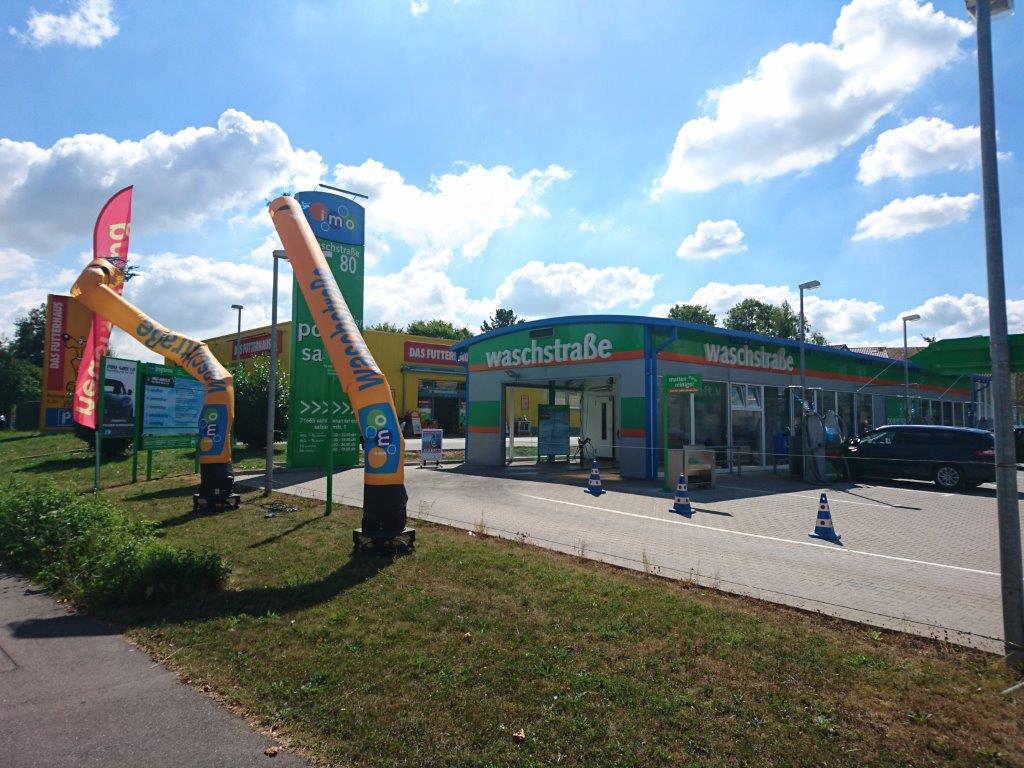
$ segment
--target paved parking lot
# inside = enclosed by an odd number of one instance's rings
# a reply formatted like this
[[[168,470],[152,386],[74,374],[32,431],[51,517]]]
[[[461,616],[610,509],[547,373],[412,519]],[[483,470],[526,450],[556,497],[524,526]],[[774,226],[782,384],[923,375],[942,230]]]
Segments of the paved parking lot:
[[[993,486],[962,494],[945,494],[924,483],[846,484],[825,488],[794,482],[763,472],[719,476],[717,488],[691,492],[694,514],[690,519],[671,513],[671,496],[653,485],[607,479],[607,494],[596,498],[582,492],[587,474],[523,466],[487,475],[466,467],[436,469],[406,468],[410,516],[473,530],[483,525],[489,533],[671,577],[688,579],[729,591],[890,628],[937,637],[998,652],[1002,638],[996,509]],[[842,535],[842,546],[810,539],[820,491],[827,491],[837,532]],[[325,477],[284,471],[275,478],[279,491],[323,498]],[[361,505],[362,471],[348,470],[334,475],[335,501]]]

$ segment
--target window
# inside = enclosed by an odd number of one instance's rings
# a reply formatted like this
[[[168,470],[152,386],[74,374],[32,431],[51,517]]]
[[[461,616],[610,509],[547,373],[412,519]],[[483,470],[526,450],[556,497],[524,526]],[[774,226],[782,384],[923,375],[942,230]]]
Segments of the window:
[[[896,432],[896,430],[882,430],[867,434],[860,439],[860,443],[879,445],[892,445]]]

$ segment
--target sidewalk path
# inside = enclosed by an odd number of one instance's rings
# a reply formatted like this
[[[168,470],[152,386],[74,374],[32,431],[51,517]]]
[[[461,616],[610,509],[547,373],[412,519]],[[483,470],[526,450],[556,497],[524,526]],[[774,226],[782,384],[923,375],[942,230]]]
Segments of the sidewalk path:
[[[305,760],[283,751],[271,759],[263,753],[274,742],[249,728],[244,721],[199,692],[179,682],[176,675],[128,643],[103,624],[70,612],[25,580],[0,571],[0,764],[7,768],[81,768],[121,766],[143,767],[204,768],[263,766],[306,766]]]

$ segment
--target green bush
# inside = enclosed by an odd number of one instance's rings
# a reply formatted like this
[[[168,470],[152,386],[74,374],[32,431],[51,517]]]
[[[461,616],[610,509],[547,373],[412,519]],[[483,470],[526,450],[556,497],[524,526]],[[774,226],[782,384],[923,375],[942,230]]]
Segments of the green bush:
[[[41,585],[83,604],[95,606],[106,604],[164,600],[219,588],[228,576],[229,566],[214,552],[175,548],[160,539],[154,534],[155,522],[131,520],[124,512],[103,499],[54,488],[50,485],[10,482],[0,488],[0,558]]]
[[[269,392],[269,359],[259,358],[254,361],[250,367],[235,366],[232,371],[234,381],[236,414],[234,425],[234,435],[237,440],[244,443],[250,448],[261,449],[266,447],[267,407]],[[282,439],[287,434],[289,385],[287,375],[278,367],[275,403],[275,440]]]

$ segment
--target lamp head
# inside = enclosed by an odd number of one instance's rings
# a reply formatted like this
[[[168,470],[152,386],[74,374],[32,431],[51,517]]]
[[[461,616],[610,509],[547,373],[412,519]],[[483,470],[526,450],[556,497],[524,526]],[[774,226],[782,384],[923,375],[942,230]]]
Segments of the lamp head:
[[[990,14],[992,19],[1005,15],[1012,14],[1013,10],[1013,0],[989,0]],[[976,20],[976,16],[977,0],[966,0],[966,7],[968,12],[972,19]]]
[[[231,307],[232,309],[241,310],[244,308],[243,305],[237,304],[232,304]]]
[[[812,290],[818,288],[822,284],[817,280],[813,280],[808,282],[800,284],[799,287],[802,290]]]
[[[920,320],[920,314],[912,314],[903,317],[902,320],[905,322],[910,322]]]

